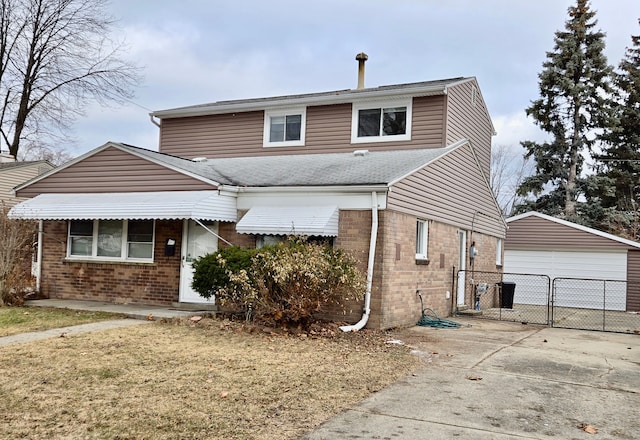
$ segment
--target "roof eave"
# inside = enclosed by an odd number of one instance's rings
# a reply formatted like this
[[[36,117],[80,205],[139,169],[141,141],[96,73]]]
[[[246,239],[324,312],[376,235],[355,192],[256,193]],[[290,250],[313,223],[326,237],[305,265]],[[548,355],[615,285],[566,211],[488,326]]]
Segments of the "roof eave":
[[[506,219],[506,223],[508,224],[515,221],[530,217],[536,217],[557,223],[566,226],[585,232],[589,233],[636,248],[640,248],[640,243],[620,237],[582,225],[554,217],[535,211],[529,211]]]
[[[413,97],[443,95],[451,84],[437,84],[437,85],[388,89],[375,89],[353,90],[318,96],[278,97],[257,102],[249,102],[231,101],[227,103],[214,103],[207,105],[192,107],[186,107],[156,111],[149,114],[160,119],[201,116],[238,112],[257,111],[282,107],[326,105],[357,102],[392,97]]]

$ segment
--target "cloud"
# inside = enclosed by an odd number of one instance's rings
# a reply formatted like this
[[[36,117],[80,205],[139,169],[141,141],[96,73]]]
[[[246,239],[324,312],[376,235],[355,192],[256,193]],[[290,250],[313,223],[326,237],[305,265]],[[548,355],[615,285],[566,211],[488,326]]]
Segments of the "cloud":
[[[547,134],[542,131],[534,124],[532,119],[527,117],[524,110],[521,112],[495,116],[493,119],[494,126],[497,134],[493,139],[492,145],[502,145],[506,146],[515,151],[523,149],[519,144],[523,141],[533,141],[542,142],[547,139]]]

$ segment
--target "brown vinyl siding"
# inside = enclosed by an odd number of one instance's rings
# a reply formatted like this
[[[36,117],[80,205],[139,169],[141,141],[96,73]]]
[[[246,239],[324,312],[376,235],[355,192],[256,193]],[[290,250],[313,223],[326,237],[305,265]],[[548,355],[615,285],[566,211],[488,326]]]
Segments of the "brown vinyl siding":
[[[305,145],[294,147],[263,147],[264,111],[169,119],[162,120],[160,140],[160,152],[186,158],[203,157],[213,158],[295,154],[350,152],[356,149],[368,149],[372,151],[425,148],[438,148],[444,146],[443,120],[444,116],[445,96],[414,98],[412,116],[412,141],[364,143],[351,144],[351,126],[352,108],[351,104],[306,107],[306,122]]]
[[[491,152],[491,140],[493,133],[492,124],[485,104],[482,98],[477,82],[472,80],[448,88],[448,97],[446,121],[447,125],[446,138],[447,145],[450,145],[462,139],[470,139],[486,176],[490,176]],[[476,91],[475,106],[472,102],[472,93],[474,86]]]
[[[19,202],[26,200],[27,196],[23,197],[15,197],[12,193],[12,189],[28,181],[53,168],[52,166],[41,162],[22,165],[17,165],[14,167],[4,169],[0,169],[0,200],[6,207],[10,207]]]
[[[584,231],[535,216],[530,216],[509,223],[505,244],[505,249],[514,250],[536,249],[543,250],[582,250],[593,249],[612,250],[629,249],[630,247],[622,243]]]
[[[640,250],[629,250],[627,256],[627,298],[626,311],[640,311]]]
[[[505,236],[505,228],[488,185],[477,171],[478,166],[473,157],[470,146],[466,145],[443,157],[419,171],[393,185],[389,194],[387,204],[388,209],[399,211],[471,230],[472,222],[474,231],[501,238]],[[476,214],[481,212],[487,215]]]
[[[217,189],[209,184],[130,154],[113,147],[109,147],[103,150],[24,188],[18,195],[22,197],[32,197],[44,193],[87,193],[164,191],[209,190]]]
[[[260,111],[216,115],[169,119],[162,119],[160,133],[160,152],[190,159],[196,157],[234,157],[250,155],[254,155],[257,147],[262,148],[263,134],[264,112]]]

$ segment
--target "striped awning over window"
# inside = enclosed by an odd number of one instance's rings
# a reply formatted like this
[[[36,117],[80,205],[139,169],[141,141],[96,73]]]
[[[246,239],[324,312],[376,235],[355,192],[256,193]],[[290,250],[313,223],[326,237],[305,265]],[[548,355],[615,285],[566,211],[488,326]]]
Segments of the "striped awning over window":
[[[317,206],[313,207],[252,207],[237,224],[236,228],[237,232],[245,234],[270,235],[294,235],[317,236],[338,236],[338,228],[339,210],[337,206]]]
[[[235,222],[237,218],[236,197],[222,195],[215,191],[168,191],[163,192],[102,193],[72,194],[42,194],[15,206],[9,212],[9,217],[39,220],[132,219],[194,219]]]

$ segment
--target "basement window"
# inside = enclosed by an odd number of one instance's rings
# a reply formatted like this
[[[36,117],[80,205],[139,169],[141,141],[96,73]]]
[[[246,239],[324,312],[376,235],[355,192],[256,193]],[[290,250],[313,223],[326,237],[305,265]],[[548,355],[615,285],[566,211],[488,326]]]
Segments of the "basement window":
[[[303,108],[299,109],[273,110],[265,111],[263,142],[263,147],[294,146],[303,146],[304,142],[306,126],[306,109]]]
[[[71,220],[69,224],[67,247],[67,254],[68,258],[125,261],[153,261],[154,227],[154,220]]]
[[[411,115],[412,111],[411,100],[396,100],[377,103],[354,103],[352,109],[352,143],[399,141],[411,140]]]

